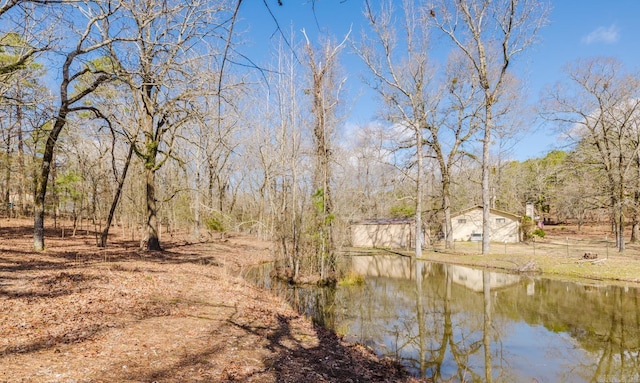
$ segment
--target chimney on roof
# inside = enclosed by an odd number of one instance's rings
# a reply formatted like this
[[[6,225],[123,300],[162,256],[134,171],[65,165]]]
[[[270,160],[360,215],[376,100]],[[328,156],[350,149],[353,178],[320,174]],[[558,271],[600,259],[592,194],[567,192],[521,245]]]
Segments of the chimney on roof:
[[[534,217],[534,207],[532,202],[527,202],[526,205],[525,211],[525,215],[531,218],[532,220]]]

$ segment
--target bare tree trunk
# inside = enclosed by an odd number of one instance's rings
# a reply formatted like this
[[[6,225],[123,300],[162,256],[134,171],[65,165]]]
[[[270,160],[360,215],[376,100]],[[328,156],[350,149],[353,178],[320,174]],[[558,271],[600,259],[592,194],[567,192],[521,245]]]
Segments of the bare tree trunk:
[[[639,218],[640,214],[640,190],[636,190],[634,193],[633,202],[632,221],[630,243],[637,243],[640,239],[640,222]]]
[[[421,127],[415,127],[416,151],[417,160],[416,189],[416,201],[415,224],[415,250],[414,254],[416,258],[420,258],[422,255],[422,245],[423,241],[422,234],[422,215],[423,181],[423,154],[422,152],[423,144],[421,132]]]
[[[328,139],[326,135],[324,118],[319,118],[314,128],[314,139],[316,146],[316,166],[314,180],[314,205],[316,205],[316,221],[319,238],[317,253],[320,258],[320,276],[322,280],[328,279],[328,274],[334,270],[335,262],[334,247],[332,231],[332,217],[333,211],[331,195],[329,163],[330,163],[330,150],[328,146]]]
[[[143,246],[146,250],[155,251],[161,251],[160,241],[158,231],[157,209],[157,205],[155,185],[155,170],[154,165],[145,169],[146,201],[146,220],[145,225],[146,229],[146,233]]]
[[[104,228],[101,233],[100,240],[98,246],[101,247],[106,247],[108,235],[119,200],[126,177],[131,160],[134,152],[134,145],[135,144],[131,143],[129,149],[124,165],[122,172],[117,182],[116,192],[112,201],[111,205]]]
[[[19,179],[17,193],[18,191],[18,202],[20,215],[22,216],[27,214],[26,201],[25,195],[26,191],[25,184],[25,178],[26,172],[24,156],[24,143],[23,136],[22,125],[23,124],[19,123],[17,128],[18,161],[18,169]],[[22,116],[22,111],[23,110],[19,109],[19,115]],[[18,119],[19,121],[23,118],[19,117]]]
[[[632,223],[630,243],[637,243],[640,239],[640,153],[638,153],[635,158],[635,164],[637,172],[636,176],[635,185],[635,189],[633,193]]]
[[[625,236],[624,238],[625,232],[624,223],[624,219],[623,215],[620,215],[619,219],[619,223],[618,244],[618,251],[622,253],[623,252],[625,251]]]
[[[53,158],[51,162],[51,169],[50,176],[52,187],[51,199],[53,206],[52,213],[53,223],[53,227],[56,228],[58,227],[59,205],[59,195],[57,189],[57,169],[55,161],[55,152]]]
[[[341,49],[342,44],[334,47],[330,44],[325,45],[319,62],[316,61],[315,52],[307,38],[306,46],[308,57],[308,63],[312,79],[312,111],[314,119],[313,126],[313,143],[315,151],[315,166],[313,180],[314,193],[312,202],[314,206],[315,222],[314,224],[319,236],[316,246],[316,250],[320,263],[320,279],[327,282],[333,275],[336,270],[335,257],[335,247],[333,231],[333,223],[334,217],[331,184],[332,179],[331,170],[332,153],[331,142],[331,135],[334,130],[336,114],[335,109],[339,102],[339,95],[341,84],[336,81],[337,56]]]
[[[196,188],[194,198],[194,235],[197,240],[200,240],[201,235],[200,230],[202,225],[201,210],[201,191],[200,187],[201,181],[201,176],[200,167],[199,165],[196,171],[196,180],[195,178]]]
[[[36,181],[34,208],[34,250],[41,251],[45,249],[44,230],[45,204],[45,199],[51,164],[53,160],[55,144],[59,135],[66,123],[66,111],[60,111],[60,112],[47,139],[44,150],[40,172],[37,176]]]
[[[485,120],[485,124],[483,143],[482,168],[482,192],[483,214],[482,254],[490,254],[490,249],[491,225],[490,218],[491,201],[490,178],[490,156],[491,134],[491,106],[487,100]]]
[[[161,251],[162,249],[160,243],[158,232],[157,209],[157,203],[155,195],[155,171],[152,169],[146,169],[145,173],[146,175],[146,234],[144,247],[148,250],[155,251]]]
[[[453,232],[451,218],[451,208],[450,185],[451,181],[448,172],[444,173],[443,174],[442,186],[443,190],[443,197],[444,227],[445,244],[445,248],[448,249],[453,248]]]
[[[625,231],[624,224],[624,216],[622,204],[622,197],[615,202],[614,209],[616,230],[617,246],[619,252],[625,252],[625,240],[624,235]]]
[[[4,206],[3,208],[6,212],[8,218],[10,218],[11,208],[10,200],[11,174],[11,164],[12,160],[11,151],[11,128],[7,133],[6,151],[6,155],[5,182],[5,187]]]

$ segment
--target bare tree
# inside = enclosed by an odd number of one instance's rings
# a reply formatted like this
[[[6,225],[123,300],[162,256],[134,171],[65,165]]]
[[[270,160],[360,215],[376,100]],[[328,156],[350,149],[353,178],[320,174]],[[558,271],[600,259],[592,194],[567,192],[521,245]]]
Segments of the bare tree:
[[[344,132],[345,137],[338,140],[344,144],[338,149],[342,150],[336,155],[340,171],[336,171],[336,203],[341,205],[339,210],[346,221],[387,217],[397,203],[397,199],[394,192],[399,188],[401,176],[400,171],[392,162],[393,157],[389,142],[396,137],[387,137],[385,126],[379,123],[373,122],[357,128],[357,130]],[[398,217],[406,217],[409,211],[404,209],[395,208]],[[412,190],[409,194],[414,195]]]
[[[408,140],[398,145],[404,148],[415,148],[414,157],[416,172],[415,179],[416,187],[415,198],[416,202],[415,217],[415,256],[420,257],[422,253],[422,221],[424,188],[423,165],[423,147],[424,143],[423,130],[433,125],[433,117],[428,115],[434,110],[436,103],[429,87],[432,75],[427,55],[428,47],[428,31],[422,23],[419,14],[410,1],[403,1],[404,19],[403,32],[406,36],[406,46],[400,46],[393,21],[393,9],[391,1],[384,4],[380,12],[376,14],[367,1],[365,13],[371,27],[375,33],[375,40],[369,40],[366,35],[362,37],[363,42],[355,47],[357,53],[366,64],[373,76],[371,86],[382,98],[386,106],[385,117],[406,132],[400,134]]]
[[[39,64],[31,63],[23,68],[3,77],[0,83],[0,135],[4,145],[3,150],[6,155],[4,163],[4,208],[11,214],[18,214],[23,215],[27,213],[27,202],[26,194],[29,189],[28,184],[25,154],[25,143],[28,139],[32,126],[41,124],[44,109],[51,103],[50,95],[41,83],[41,77],[44,72]]]
[[[297,45],[292,49],[286,49],[284,40],[280,39],[276,47],[275,63],[269,71],[267,87],[263,91],[260,115],[254,131],[256,141],[252,141],[248,149],[249,153],[253,153],[252,157],[258,159],[256,181],[256,186],[260,208],[257,216],[274,242],[274,256],[278,273],[297,282],[301,278],[304,259],[309,251],[309,242],[304,235],[305,206],[308,202],[311,192],[309,183],[310,171],[305,154],[311,151],[308,146],[304,127],[312,125],[306,103],[308,92],[302,63],[297,59]],[[295,36],[292,31],[290,41],[295,42]]]
[[[444,218],[444,230],[445,248],[453,248],[453,233],[451,219],[451,194],[452,174],[461,157],[470,156],[468,143],[476,134],[480,126],[480,113],[477,100],[481,89],[473,77],[469,63],[462,59],[459,54],[452,54],[447,67],[444,91],[446,95],[441,96],[445,109],[439,113],[443,116],[427,126],[426,142],[432,151],[439,168],[441,176],[441,189],[442,207]]]
[[[5,170],[5,210],[11,206],[10,213],[27,214],[32,201],[27,195],[30,185],[27,178],[27,161],[25,155],[25,144],[33,127],[42,125],[45,111],[50,105],[52,97],[40,83],[40,78],[44,73],[42,65],[35,61],[52,46],[55,40],[54,22],[57,8],[49,5],[57,2],[14,0],[0,1],[0,108],[2,115],[2,127],[7,154],[7,161]]]
[[[483,219],[483,230],[482,253],[487,255],[490,251],[490,225],[489,216],[492,198],[490,187],[490,154],[492,135],[494,128],[494,108],[502,92],[507,75],[507,70],[515,56],[532,44],[540,27],[545,23],[547,6],[539,0],[435,0],[425,4],[427,17],[423,22],[430,22],[452,41],[455,47],[461,50],[472,66],[475,75],[483,92],[482,104],[483,110],[482,189]]]
[[[585,145],[578,144],[576,148],[567,154],[566,158],[563,162],[561,170],[558,175],[559,179],[553,197],[554,205],[553,207],[560,221],[568,218],[575,220],[580,231],[590,212],[601,210],[607,206],[608,202],[604,192],[607,182],[605,175],[596,168],[591,166],[585,166],[584,163],[589,163],[590,151]]]
[[[635,73],[626,72],[620,62],[611,58],[596,58],[587,60],[580,60],[567,67],[568,81],[559,84],[546,96],[543,114],[545,118],[556,121],[562,125],[568,138],[585,147],[581,152],[584,157],[584,166],[592,166],[599,170],[607,180],[606,191],[618,249],[621,253],[625,250],[624,231],[624,214],[627,203],[627,190],[630,180],[635,179],[637,158],[640,152],[640,141],[637,136],[640,129],[640,77]]]
[[[640,153],[637,154],[635,164],[635,168],[637,172],[635,175],[635,182],[633,182],[633,198],[631,208],[631,235],[630,242],[635,243],[640,242]]]
[[[221,109],[216,97],[206,97],[199,101],[195,119],[188,126],[183,136],[187,138],[188,144],[183,150],[193,160],[185,164],[194,175],[193,185],[194,204],[193,208],[196,233],[199,237],[200,225],[204,223],[211,227],[216,226],[222,232],[230,222],[229,218],[233,213],[239,183],[234,178],[237,174],[235,160],[242,150],[241,146],[243,134],[242,128],[252,126],[252,121],[245,121],[242,106],[246,87],[242,79],[235,84],[229,80],[233,76],[227,76],[229,85],[221,90],[226,94],[225,99],[233,100],[233,105],[226,105]],[[208,93],[212,95],[218,94],[216,87],[219,71],[202,75],[203,89],[209,88]]]
[[[45,197],[55,149],[58,137],[66,125],[68,116],[81,111],[89,111],[98,116],[102,115],[98,109],[93,106],[83,104],[84,99],[101,85],[114,78],[112,69],[107,61],[92,62],[87,60],[99,56],[101,51],[108,47],[114,39],[103,33],[110,31],[108,24],[112,16],[118,11],[119,7],[115,4],[100,2],[85,2],[83,3],[74,3],[72,10],[77,13],[76,25],[82,16],[86,17],[87,22],[85,28],[79,31],[69,31],[76,34],[77,38],[75,45],[65,54],[62,66],[59,93],[59,105],[55,113],[51,128],[46,135],[46,141],[42,158],[41,167],[35,182],[34,223],[34,249],[41,250],[45,249],[44,235]]]
[[[101,100],[95,100],[105,105],[109,105],[107,117],[111,122],[110,131],[110,146],[109,151],[111,159],[111,169],[113,176],[112,184],[116,186],[112,192],[112,199],[98,243],[98,247],[106,247],[110,229],[114,220],[117,207],[118,207],[125,183],[135,150],[136,145],[135,140],[138,135],[139,126],[137,126],[135,119],[127,113],[129,99],[124,97],[127,93],[122,93],[118,92],[123,89],[116,87],[111,91],[101,95]],[[127,146],[126,155],[122,159],[120,144],[123,142]],[[117,94],[122,97],[116,97]]]
[[[145,236],[141,245],[148,250],[161,250],[158,229],[158,199],[156,187],[156,172],[169,160],[173,158],[173,144],[181,127],[196,117],[192,110],[196,105],[197,98],[207,94],[200,86],[198,65],[203,70],[209,69],[210,58],[217,54],[217,29],[224,30],[225,22],[221,17],[226,14],[226,4],[221,1],[169,1],[147,0],[142,2],[126,1],[121,3],[130,25],[135,27],[127,31],[129,35],[121,38],[126,41],[114,48],[112,55],[117,56],[122,72],[121,76],[130,86],[134,101],[134,108],[143,137],[143,145],[136,148],[136,154],[144,160],[146,187],[146,201]]]
[[[333,222],[335,218],[333,207],[332,188],[333,137],[335,130],[338,116],[337,112],[340,101],[340,94],[344,80],[338,79],[338,58],[347,38],[337,45],[327,41],[318,51],[313,47],[305,33],[306,42],[305,49],[307,57],[307,63],[311,78],[311,82],[309,91],[311,98],[311,108],[313,119],[314,173],[312,182],[314,193],[312,197],[315,219],[314,228],[317,232],[316,254],[319,259],[319,270],[321,280],[326,281],[335,271],[335,247],[333,229]]]

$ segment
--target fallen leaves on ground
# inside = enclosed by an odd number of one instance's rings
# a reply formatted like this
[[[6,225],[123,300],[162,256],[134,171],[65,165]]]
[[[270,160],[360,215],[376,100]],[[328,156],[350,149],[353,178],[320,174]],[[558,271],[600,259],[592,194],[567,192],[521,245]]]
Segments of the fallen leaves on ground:
[[[39,253],[30,251],[30,228],[25,224],[0,229],[0,382],[252,382],[411,382],[420,380],[406,376],[404,370],[394,362],[380,359],[364,346],[346,343],[332,332],[317,326],[297,313],[281,299],[254,287],[236,276],[239,270],[269,258],[268,244],[248,237],[236,236],[217,241],[191,243],[175,238],[165,243],[166,251],[154,253],[140,252],[133,242],[121,241],[105,249],[92,246],[91,237],[47,238],[50,245],[46,251]]]

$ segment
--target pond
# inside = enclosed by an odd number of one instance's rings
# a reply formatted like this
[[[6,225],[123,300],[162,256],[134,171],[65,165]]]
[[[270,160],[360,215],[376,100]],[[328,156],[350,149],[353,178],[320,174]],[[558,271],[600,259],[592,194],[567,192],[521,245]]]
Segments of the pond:
[[[416,261],[411,258],[392,255],[346,257],[348,268],[366,277],[364,284],[333,288],[293,287],[268,280],[268,270],[253,270],[250,278],[262,286],[283,295],[300,311],[351,341],[367,345],[380,356],[396,358],[415,376],[429,377],[436,381],[553,382],[640,382],[640,290],[636,288],[560,281],[539,276],[513,275],[455,265]]]

